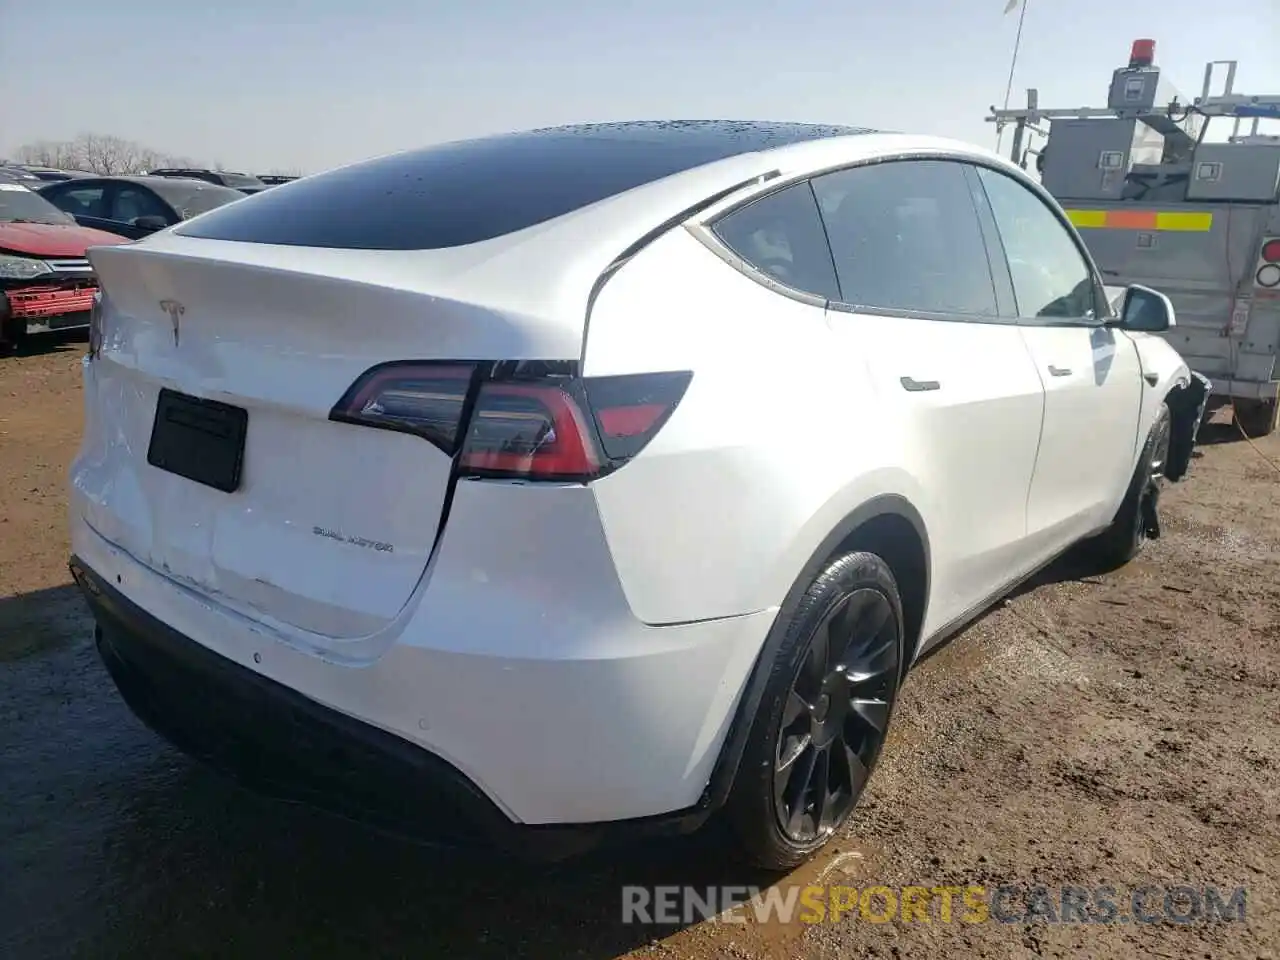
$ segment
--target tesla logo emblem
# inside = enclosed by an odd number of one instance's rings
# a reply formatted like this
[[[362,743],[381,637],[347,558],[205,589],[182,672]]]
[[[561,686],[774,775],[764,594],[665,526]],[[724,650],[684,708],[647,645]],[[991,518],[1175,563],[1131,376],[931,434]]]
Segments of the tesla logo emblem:
[[[169,315],[172,326],[173,338],[175,347],[179,344],[180,330],[180,320],[185,311],[185,307],[180,303],[174,300],[167,299],[160,301],[160,307]]]

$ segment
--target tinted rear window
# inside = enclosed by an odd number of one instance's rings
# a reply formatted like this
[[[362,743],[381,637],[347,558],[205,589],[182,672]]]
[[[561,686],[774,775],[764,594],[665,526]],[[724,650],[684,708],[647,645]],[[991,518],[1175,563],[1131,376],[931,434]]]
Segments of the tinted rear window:
[[[176,232],[192,237],[288,245],[358,249],[438,249],[483,241],[533,226],[658,179],[731,156],[812,138],[867,132],[863,129],[817,125],[711,121],[657,121],[557,128],[451,143],[377,159],[307,178],[262,193]]]
[[[829,300],[840,300],[840,295],[831,252],[811,185],[806,181],[766,196],[730,213],[715,224],[714,231],[725,244],[759,272],[786,286]]]

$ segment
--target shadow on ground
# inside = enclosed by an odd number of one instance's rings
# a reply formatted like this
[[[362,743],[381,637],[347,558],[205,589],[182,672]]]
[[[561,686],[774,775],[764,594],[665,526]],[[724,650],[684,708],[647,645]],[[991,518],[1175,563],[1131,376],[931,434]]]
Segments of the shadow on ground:
[[[24,337],[16,348],[9,348],[8,353],[0,347],[0,363],[7,361],[19,361],[25,357],[41,356],[56,353],[83,351],[88,339],[87,330],[69,330]]]
[[[70,584],[0,599],[0,664],[51,649],[65,642],[82,631],[87,613],[79,590]]]
[[[1245,442],[1244,436],[1229,414],[1226,419],[1207,422],[1202,424],[1197,436],[1197,446],[1210,446],[1226,443]]]
[[[66,586],[0,600],[0,633],[6,653],[0,661],[0,777],[6,801],[0,805],[0,921],[7,958],[212,956],[219,957],[544,957],[564,960],[614,957],[671,932],[673,928],[622,923],[623,885],[766,885],[777,878],[738,866],[724,855],[715,831],[553,866],[534,866],[478,855],[412,845],[316,811],[260,799],[195,766],[144,728],[124,706],[95,655],[90,619],[74,587]]]

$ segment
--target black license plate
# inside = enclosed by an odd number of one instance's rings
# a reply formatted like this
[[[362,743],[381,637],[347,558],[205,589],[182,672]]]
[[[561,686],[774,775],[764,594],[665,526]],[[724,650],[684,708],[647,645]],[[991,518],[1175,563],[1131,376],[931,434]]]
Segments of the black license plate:
[[[160,390],[147,457],[148,463],[158,468],[225,492],[233,492],[240,486],[248,415],[245,409],[216,401],[194,397],[167,389]]]

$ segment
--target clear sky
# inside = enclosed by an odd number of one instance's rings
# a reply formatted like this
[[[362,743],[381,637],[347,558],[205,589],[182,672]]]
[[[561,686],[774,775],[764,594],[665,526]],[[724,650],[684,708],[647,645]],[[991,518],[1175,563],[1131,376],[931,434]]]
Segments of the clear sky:
[[[981,121],[989,105],[1002,101],[1018,16],[1001,14],[1006,0],[647,0],[258,0],[0,0],[0,157],[35,139],[69,139],[81,132],[115,134],[160,150],[253,171],[295,166],[309,172],[398,149],[491,132],[576,121],[657,118],[732,118],[816,120],[951,135],[993,146],[994,129]],[[1125,63],[1132,38],[1155,37],[1158,62],[1183,94],[1198,94],[1206,60],[1241,60],[1236,88],[1249,93],[1280,93],[1280,0],[1030,0],[1013,96],[1038,85],[1043,107],[1102,103],[1112,69]]]

